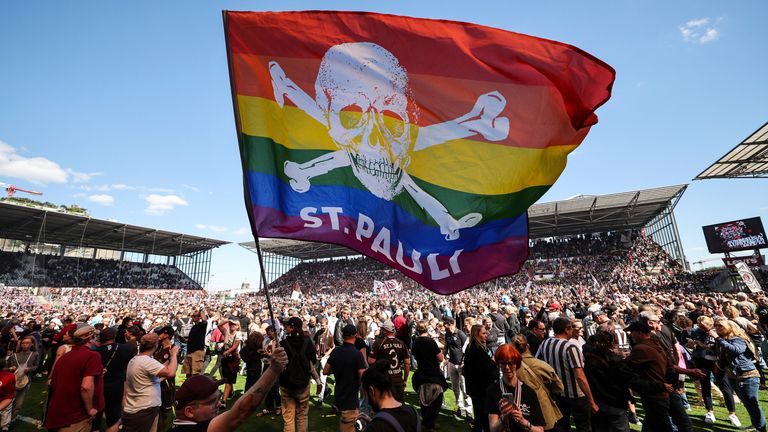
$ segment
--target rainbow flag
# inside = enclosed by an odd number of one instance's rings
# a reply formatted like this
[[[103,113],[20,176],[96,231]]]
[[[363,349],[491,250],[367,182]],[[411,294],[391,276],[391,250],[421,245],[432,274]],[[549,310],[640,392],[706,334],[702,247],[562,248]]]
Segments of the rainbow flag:
[[[609,99],[615,73],[609,65],[570,45],[473,24],[368,13],[315,11],[274,13],[224,12],[230,72],[244,176],[246,204],[255,236],[299,239],[345,245],[395,268],[427,288],[446,295],[499,276],[516,273],[528,256],[527,209],[549,189],[565,168],[568,154],[576,148],[597,121],[594,111]]]

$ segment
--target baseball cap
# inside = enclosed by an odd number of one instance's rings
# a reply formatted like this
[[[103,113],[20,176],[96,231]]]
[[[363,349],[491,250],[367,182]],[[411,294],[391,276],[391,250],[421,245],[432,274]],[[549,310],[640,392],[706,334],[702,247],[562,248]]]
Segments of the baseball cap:
[[[181,409],[193,402],[206,400],[212,396],[218,389],[218,385],[214,380],[207,376],[203,375],[194,375],[186,380],[179,389],[175,392],[175,404],[177,409]]]
[[[650,333],[651,329],[650,328],[646,323],[639,321],[634,321],[628,326],[623,330],[628,333],[634,331],[638,331],[644,333]]]
[[[75,329],[70,331],[70,333],[73,338],[84,339],[90,336],[92,336],[95,331],[95,328],[85,323],[78,323]]]
[[[381,329],[388,332],[393,333],[395,329],[394,326],[393,322],[391,320],[387,320],[382,324]]]
[[[348,324],[343,327],[342,332],[342,337],[344,338],[348,338],[356,335],[357,334],[357,330],[355,326],[351,324]]]

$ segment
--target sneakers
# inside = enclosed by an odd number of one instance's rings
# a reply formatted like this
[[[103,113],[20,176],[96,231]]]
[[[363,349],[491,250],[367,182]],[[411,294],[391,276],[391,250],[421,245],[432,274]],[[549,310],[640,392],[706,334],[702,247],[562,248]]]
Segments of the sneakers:
[[[708,424],[713,424],[716,420],[715,414],[711,411],[710,411],[706,413],[704,418],[704,422]]]
[[[730,414],[729,417],[729,419],[732,425],[740,428],[742,425],[739,419],[736,415],[737,414]]]

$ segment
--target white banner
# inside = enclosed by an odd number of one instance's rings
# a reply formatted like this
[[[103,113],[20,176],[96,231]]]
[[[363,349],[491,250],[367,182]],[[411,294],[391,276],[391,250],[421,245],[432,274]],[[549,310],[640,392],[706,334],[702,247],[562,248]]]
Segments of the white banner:
[[[760,285],[747,265],[743,262],[736,262],[735,266],[739,274],[751,292],[755,293],[763,291]]]

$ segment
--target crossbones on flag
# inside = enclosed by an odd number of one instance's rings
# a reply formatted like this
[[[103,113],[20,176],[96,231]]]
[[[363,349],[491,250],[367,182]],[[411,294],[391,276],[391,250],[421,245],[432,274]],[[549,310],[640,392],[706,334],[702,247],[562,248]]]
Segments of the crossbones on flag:
[[[246,204],[255,236],[299,239],[344,245],[391,266],[434,292],[447,295],[490,279],[517,272],[528,255],[527,209],[551,187],[566,166],[567,155],[580,144],[597,118],[593,111],[608,100],[616,72],[604,62],[571,45],[473,24],[368,13],[315,11],[266,13],[224,12],[230,73],[244,176]]]

